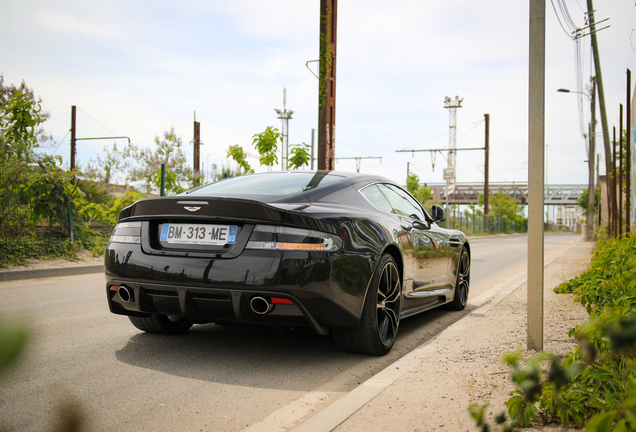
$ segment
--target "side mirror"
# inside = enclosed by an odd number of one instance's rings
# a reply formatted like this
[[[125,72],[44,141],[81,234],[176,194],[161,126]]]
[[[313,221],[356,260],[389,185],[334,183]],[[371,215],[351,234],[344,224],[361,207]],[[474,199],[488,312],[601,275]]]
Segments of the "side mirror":
[[[415,220],[414,222],[413,220],[413,227],[418,230],[428,230],[430,229],[430,225],[424,222],[419,220]]]
[[[433,222],[440,222],[445,220],[446,219],[445,212],[444,208],[438,205],[433,205],[432,208],[431,212],[432,212],[431,216],[433,220]]]

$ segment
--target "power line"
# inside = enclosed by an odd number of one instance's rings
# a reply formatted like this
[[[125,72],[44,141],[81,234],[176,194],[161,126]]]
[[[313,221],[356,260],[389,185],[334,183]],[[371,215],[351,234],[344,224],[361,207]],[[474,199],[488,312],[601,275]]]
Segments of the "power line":
[[[566,4],[565,0],[557,0],[558,2],[563,15],[569,26],[572,30],[576,30],[578,27],[574,22],[572,19]]]
[[[570,32],[568,32],[563,24],[554,4],[554,2],[555,1],[551,0],[551,3],[556,16],[559,23],[561,27],[568,37],[571,37]]]

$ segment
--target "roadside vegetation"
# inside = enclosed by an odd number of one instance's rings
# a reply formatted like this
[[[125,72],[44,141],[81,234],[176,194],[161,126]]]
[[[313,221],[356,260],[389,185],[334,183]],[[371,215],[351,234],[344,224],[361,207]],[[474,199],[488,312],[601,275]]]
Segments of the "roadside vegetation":
[[[83,164],[78,164],[73,171],[63,164],[61,156],[55,155],[58,145],[42,127],[50,115],[41,108],[42,102],[23,81],[19,86],[4,83],[4,77],[0,73],[0,267],[25,264],[29,258],[60,258],[74,259],[78,250],[87,249],[94,257],[102,254],[120,211],[140,198],[159,194],[161,185],[161,166],[165,166],[164,193],[168,195],[178,194],[201,182],[201,175],[187,166],[183,142],[172,126],[154,138],[153,145],[146,147],[133,143],[118,147],[116,143],[103,146],[103,153]],[[282,137],[277,128],[267,127],[263,133],[253,135],[253,144],[260,156],[259,163],[270,168],[278,162],[277,153]],[[215,179],[253,172],[241,147],[233,145],[226,155],[235,161],[239,167],[237,173],[225,166]],[[289,169],[297,169],[309,164],[310,156],[307,143],[290,145]]]
[[[507,408],[512,424],[506,423],[503,416],[497,417],[503,430],[540,424],[559,423],[564,427],[585,427],[585,431],[594,432],[614,431],[619,432],[636,430],[636,256],[636,235],[632,234],[622,239],[607,239],[599,241],[592,257],[591,265],[587,272],[555,288],[556,293],[574,293],[576,301],[585,306],[590,317],[589,321],[571,330],[568,336],[579,338],[579,347],[562,358],[546,352],[542,352],[523,362],[521,351],[504,355],[504,360],[512,368],[512,379],[517,388],[507,403]],[[470,406],[471,413],[483,431],[491,430],[484,420],[484,407]]]
[[[161,166],[165,166],[164,193],[168,195],[178,194],[201,182],[201,175],[187,166],[182,139],[172,127],[154,137],[154,143],[147,147],[132,143],[120,146],[115,143],[104,146],[101,154],[83,164],[79,164],[71,171],[56,153],[58,145],[43,128],[50,115],[41,108],[42,102],[23,81],[20,85],[6,84],[0,73],[0,267],[25,264],[29,258],[74,258],[79,250],[86,249],[94,256],[101,256],[121,209],[141,198],[159,194],[161,185]],[[491,211],[495,219],[487,220],[478,206],[460,213],[457,208],[449,210],[447,216],[452,227],[468,231],[499,232],[519,231],[515,220],[522,218],[520,206],[505,197],[492,196]],[[259,164],[271,170],[278,164],[278,150],[283,141],[279,129],[269,126],[264,131],[253,135],[251,144],[258,153]],[[225,166],[215,179],[254,172],[248,161],[247,153],[240,145],[230,146],[226,156],[237,165],[236,173]],[[308,144],[291,144],[287,165],[288,169],[298,169],[308,165],[311,159]],[[407,178],[407,188],[425,206],[439,203],[433,201],[431,189],[420,183],[416,174]]]

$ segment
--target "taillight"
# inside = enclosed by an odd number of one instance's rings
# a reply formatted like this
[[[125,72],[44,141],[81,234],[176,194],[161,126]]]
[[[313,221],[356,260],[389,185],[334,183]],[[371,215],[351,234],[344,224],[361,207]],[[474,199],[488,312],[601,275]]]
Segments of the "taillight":
[[[293,250],[332,252],[339,250],[342,246],[342,239],[336,235],[307,229],[286,227],[265,225],[257,225],[251,235],[250,240],[246,245],[246,249]]]
[[[110,238],[110,243],[132,243],[141,244],[141,222],[123,222],[117,224]]]

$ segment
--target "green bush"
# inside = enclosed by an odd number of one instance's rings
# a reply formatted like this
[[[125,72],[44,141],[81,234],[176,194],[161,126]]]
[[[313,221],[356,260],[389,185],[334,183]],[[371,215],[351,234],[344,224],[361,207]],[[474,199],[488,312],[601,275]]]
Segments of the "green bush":
[[[62,258],[70,260],[76,260],[76,254],[82,249],[86,249],[90,251],[91,255],[96,257],[103,255],[109,236],[106,234],[101,234],[97,233],[90,236],[84,236],[72,244],[68,238],[45,236],[31,236],[20,238],[0,238],[0,268],[18,265],[26,265],[29,258],[44,259]]]
[[[527,369],[521,369],[517,362],[519,355],[507,355],[506,360],[513,368],[513,379],[519,388],[508,402],[508,412],[512,421],[524,428],[540,416],[544,422],[558,421],[565,427],[572,423],[579,427],[585,425],[585,431],[636,431],[636,278],[636,236],[632,235],[621,240],[609,239],[598,242],[589,271],[555,288],[556,293],[574,293],[591,317],[590,321],[570,331],[570,336],[577,336],[580,342],[579,347],[562,359],[547,353],[540,353],[529,360]],[[548,373],[539,373],[538,364],[545,361],[549,363]]]
[[[5,267],[9,265],[25,265],[28,258],[73,258],[78,249],[79,244],[75,245],[65,238],[48,238],[29,237],[25,238],[4,238],[0,239],[0,266]]]

